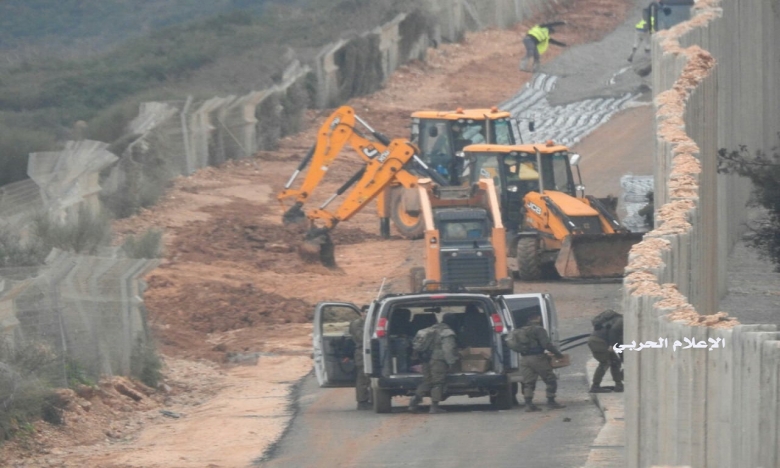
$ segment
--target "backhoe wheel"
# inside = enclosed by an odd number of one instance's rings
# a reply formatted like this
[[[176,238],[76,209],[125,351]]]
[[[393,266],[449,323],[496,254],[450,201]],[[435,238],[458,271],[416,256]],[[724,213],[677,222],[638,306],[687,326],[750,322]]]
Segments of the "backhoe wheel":
[[[417,293],[422,291],[423,283],[425,276],[425,272],[424,268],[420,267],[415,267],[410,270],[410,293]]]
[[[518,278],[523,281],[536,281],[540,280],[542,275],[539,245],[537,238],[533,237],[523,237],[518,240],[517,247]]]
[[[397,230],[403,238],[412,239],[416,239],[421,238],[424,234],[424,222],[422,216],[408,213],[405,206],[404,199],[404,189],[398,188],[391,191],[390,208],[390,216]]]

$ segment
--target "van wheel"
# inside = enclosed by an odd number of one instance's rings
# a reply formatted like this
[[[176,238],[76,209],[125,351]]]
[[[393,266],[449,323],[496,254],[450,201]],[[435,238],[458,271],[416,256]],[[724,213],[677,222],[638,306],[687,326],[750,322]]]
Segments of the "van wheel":
[[[541,279],[542,274],[541,267],[541,263],[538,240],[534,237],[523,237],[518,240],[517,245],[518,278],[523,281],[537,281]]]
[[[498,410],[508,410],[512,408],[512,402],[513,404],[512,395],[512,387],[511,383],[508,383],[499,389],[496,396],[491,396],[490,399],[491,404]]]
[[[391,395],[389,391],[383,390],[375,386],[372,387],[373,393],[373,408],[376,413],[390,413],[392,408]]]

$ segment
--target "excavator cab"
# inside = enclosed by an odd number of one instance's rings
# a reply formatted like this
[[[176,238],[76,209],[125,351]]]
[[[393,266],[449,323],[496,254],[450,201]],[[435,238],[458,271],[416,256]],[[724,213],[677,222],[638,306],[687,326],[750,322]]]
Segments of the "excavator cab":
[[[568,149],[562,146],[554,147],[552,152],[548,146],[541,160],[542,170],[537,167],[538,162],[533,146],[523,145],[510,148],[504,145],[475,145],[467,147],[466,158],[470,182],[475,183],[482,178],[492,178],[502,207],[502,219],[508,230],[519,230],[523,222],[524,200],[529,192],[540,191],[540,173],[544,175],[544,188],[563,192],[573,197],[576,197],[576,187],[570,165]]]
[[[518,141],[517,125],[509,112],[500,111],[496,107],[489,109],[458,109],[453,112],[447,111],[420,111],[412,114],[412,126],[411,141],[419,147],[421,152],[420,159],[449,180],[451,185],[460,185],[463,168],[463,161],[458,155],[468,145],[493,142],[497,144],[512,145]]]
[[[447,180],[443,185],[458,186],[469,183],[468,169],[462,156],[464,148],[470,145],[492,143],[507,145],[515,144],[521,140],[520,129],[516,121],[509,112],[493,108],[464,109],[459,108],[454,111],[417,111],[412,114],[411,140],[420,150],[420,160],[428,169]],[[421,215],[421,205],[417,191],[404,188],[394,184],[387,191],[384,198],[387,202],[383,207],[384,211],[392,220],[397,230],[403,237],[412,239],[422,237],[425,229]],[[416,162],[408,167],[409,172],[419,174],[420,162]]]

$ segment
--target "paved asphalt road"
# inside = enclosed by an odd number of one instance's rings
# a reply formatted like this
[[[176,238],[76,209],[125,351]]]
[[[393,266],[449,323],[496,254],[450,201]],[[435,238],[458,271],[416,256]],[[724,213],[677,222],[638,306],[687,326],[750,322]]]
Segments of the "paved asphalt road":
[[[307,377],[301,386],[296,415],[289,429],[278,445],[257,465],[272,467],[468,467],[483,466],[500,467],[575,468],[585,464],[590,446],[603,424],[602,415],[589,399],[584,369],[589,353],[585,345],[569,351],[574,363],[561,371],[558,400],[566,405],[565,409],[526,413],[520,408],[504,411],[493,410],[486,396],[482,398],[452,397],[442,405],[449,413],[438,415],[408,413],[405,408],[409,398],[399,396],[393,399],[393,413],[385,414],[355,410],[354,389],[320,389],[312,375]],[[537,283],[533,285],[518,283],[518,290],[547,290],[553,293],[559,311],[561,336],[565,338],[588,331],[591,312],[584,313],[580,306],[583,301],[600,308],[612,306],[619,296],[619,284],[590,285]],[[544,403],[544,383],[538,382],[535,402]]]

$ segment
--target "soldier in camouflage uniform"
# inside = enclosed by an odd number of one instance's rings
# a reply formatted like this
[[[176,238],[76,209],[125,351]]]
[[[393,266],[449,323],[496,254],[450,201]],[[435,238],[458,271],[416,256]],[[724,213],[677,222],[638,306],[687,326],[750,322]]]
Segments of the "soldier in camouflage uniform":
[[[409,405],[409,410],[417,413],[418,407],[426,393],[430,392],[430,396],[432,403],[430,409],[431,414],[447,412],[438,406],[445,393],[446,377],[449,370],[460,358],[457,350],[456,335],[452,328],[455,318],[454,314],[445,314],[441,322],[431,327],[435,329],[437,335],[434,345],[433,353],[429,361],[422,364],[423,376],[423,381],[417,388],[415,394]]]
[[[563,357],[559,350],[553,345],[546,330],[541,326],[541,312],[535,312],[530,315],[525,326],[513,331],[507,339],[507,345],[513,350],[521,354],[520,373],[526,407],[526,412],[540,411],[540,408],[533,404],[533,398],[537,380],[540,376],[546,385],[546,393],[549,408],[554,409],[566,407],[555,401],[557,386],[557,378],[554,372],[549,359],[545,354],[545,349],[559,358]]]
[[[364,373],[364,353],[363,342],[365,317],[368,306],[364,306],[361,310],[361,317],[352,321],[349,327],[349,332],[355,344],[354,360],[357,374],[355,387],[356,391],[357,410],[368,410],[372,408],[370,402],[370,378]]]
[[[622,346],[623,340],[623,316],[613,311],[609,310],[607,312],[611,312],[615,315],[603,324],[598,324],[587,341],[593,357],[600,363],[594,373],[590,393],[606,393],[611,391],[608,387],[601,387],[601,383],[608,367],[615,384],[613,391],[617,392],[624,392],[622,363],[621,359],[612,351],[612,347],[617,344]]]

